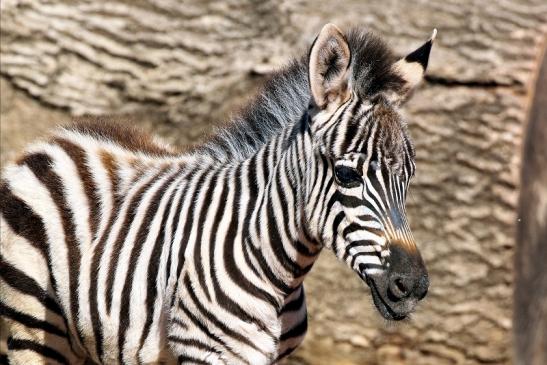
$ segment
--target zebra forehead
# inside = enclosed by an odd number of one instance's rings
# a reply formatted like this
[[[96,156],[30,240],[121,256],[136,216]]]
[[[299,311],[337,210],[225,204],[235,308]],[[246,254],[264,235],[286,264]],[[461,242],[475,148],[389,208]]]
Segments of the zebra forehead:
[[[337,145],[333,147],[340,155],[354,153],[366,155],[378,151],[386,158],[398,160],[403,159],[407,154],[410,159],[414,159],[414,147],[406,123],[395,106],[387,102],[383,97],[379,96],[367,101],[362,101],[361,108],[351,109],[343,114],[331,133],[337,137],[332,140]],[[344,124],[343,119],[347,120]]]
[[[352,143],[356,148],[352,151],[366,155],[373,155],[374,159],[381,156],[389,164],[394,172],[400,173],[403,164],[411,164],[415,157],[414,147],[408,131],[406,123],[398,111],[397,107],[386,101],[382,96],[373,98],[370,102],[372,105],[369,112],[366,117],[362,119],[362,125],[359,132],[355,133],[353,138],[362,140],[358,143]]]
[[[377,105],[374,109],[372,118],[379,124],[379,127],[381,147],[394,153],[402,154],[406,144],[411,142],[406,123],[396,109],[386,103],[382,102]]]

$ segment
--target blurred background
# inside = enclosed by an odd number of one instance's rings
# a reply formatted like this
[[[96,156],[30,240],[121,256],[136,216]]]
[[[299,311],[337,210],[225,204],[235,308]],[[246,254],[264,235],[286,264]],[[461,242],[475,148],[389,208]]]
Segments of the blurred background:
[[[436,27],[439,33],[430,58],[427,80],[404,108],[416,146],[418,171],[411,188],[408,204],[411,225],[430,272],[431,285],[429,295],[409,322],[393,324],[383,321],[374,308],[368,290],[352,272],[325,251],[306,281],[309,311],[309,333],[302,347],[284,363],[293,365],[408,364],[512,364],[513,259],[516,233],[522,146],[535,83],[547,35],[547,4],[546,0],[496,1],[460,0],[411,1],[397,0],[368,1],[362,0],[262,0],[195,1],[159,0],[75,1],[1,0],[0,92],[1,163],[11,160],[26,143],[45,134],[53,126],[70,122],[76,115],[112,116],[158,134],[175,145],[196,144],[250,97],[269,74],[285,62],[305,51],[324,23],[333,22],[343,28],[362,23],[385,38],[400,56],[418,47]]]

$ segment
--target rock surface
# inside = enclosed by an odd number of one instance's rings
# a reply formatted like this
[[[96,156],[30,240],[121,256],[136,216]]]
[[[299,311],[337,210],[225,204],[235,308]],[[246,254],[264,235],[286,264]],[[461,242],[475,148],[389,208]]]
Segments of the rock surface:
[[[431,285],[429,296],[410,321],[396,325],[379,320],[367,290],[355,275],[325,252],[307,280],[310,326],[306,342],[285,364],[383,364],[511,364],[512,259],[515,234],[521,143],[533,75],[547,29],[547,4],[542,0],[481,2],[477,0],[445,0],[409,2],[402,0],[364,1],[263,1],[241,0],[193,2],[166,0],[116,1],[112,2],[5,0],[1,2],[1,141],[2,163],[10,159],[25,143],[44,134],[50,127],[80,114],[122,115],[178,144],[195,143],[255,90],[267,73],[306,47],[323,24],[329,20],[341,26],[364,23],[388,39],[400,55],[406,53],[428,37],[434,27],[440,31],[432,55],[427,81],[405,108],[417,147],[418,169],[408,201],[411,225],[430,271]]]

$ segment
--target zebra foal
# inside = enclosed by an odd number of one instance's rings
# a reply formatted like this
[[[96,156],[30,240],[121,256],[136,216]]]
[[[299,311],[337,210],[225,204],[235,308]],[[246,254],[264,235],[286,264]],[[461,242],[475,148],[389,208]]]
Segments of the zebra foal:
[[[268,364],[277,362],[300,344],[306,332],[307,320],[303,281],[323,247],[330,249],[369,285],[374,303],[383,317],[393,320],[404,319],[426,294],[429,283],[426,269],[407,224],[404,205],[407,188],[415,169],[414,148],[398,108],[424,75],[433,39],[398,61],[380,39],[358,27],[343,33],[331,23],[323,28],[307,54],[273,75],[260,94],[231,124],[202,145],[180,154],[143,133],[99,122],[78,124],[56,131],[50,139],[31,145],[18,161],[4,169],[0,185],[1,207],[0,300],[0,360],[12,364],[49,363],[145,364],[158,363],[204,364]]]

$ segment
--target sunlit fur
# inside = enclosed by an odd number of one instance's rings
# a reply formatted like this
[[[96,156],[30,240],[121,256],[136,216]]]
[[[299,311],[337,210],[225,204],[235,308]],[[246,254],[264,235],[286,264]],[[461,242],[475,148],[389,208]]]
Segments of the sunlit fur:
[[[1,207],[0,296],[0,359],[15,364],[46,363],[83,363],[86,359],[103,364],[179,363],[204,364],[269,364],[288,354],[301,343],[308,327],[303,281],[324,246],[331,249],[363,278],[386,269],[391,244],[415,248],[404,214],[405,194],[414,169],[414,153],[404,122],[386,96],[400,90],[404,81],[392,68],[394,57],[380,40],[358,28],[346,33],[352,54],[349,100],[329,112],[312,107],[305,58],[292,62],[286,69],[274,74],[256,100],[228,126],[203,145],[182,154],[140,133],[99,123],[78,124],[55,132],[51,139],[31,145],[16,163],[4,168],[0,188]],[[334,168],[341,163],[361,171],[365,183],[353,188],[344,188],[335,181]]]

